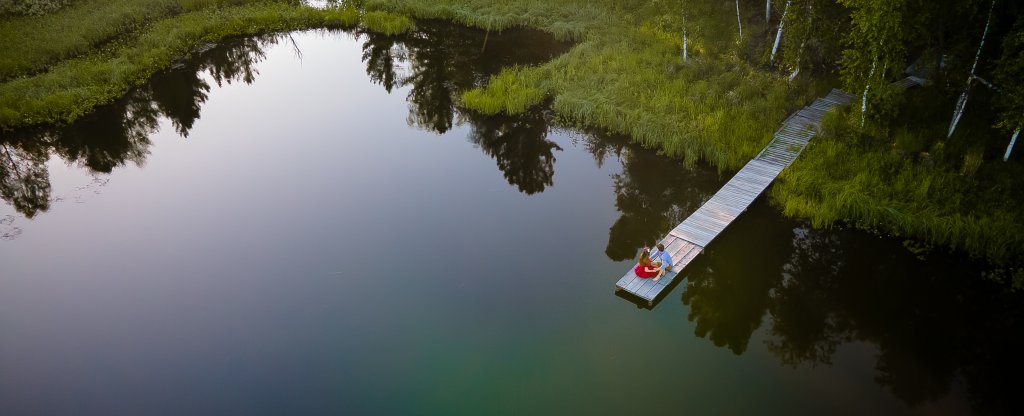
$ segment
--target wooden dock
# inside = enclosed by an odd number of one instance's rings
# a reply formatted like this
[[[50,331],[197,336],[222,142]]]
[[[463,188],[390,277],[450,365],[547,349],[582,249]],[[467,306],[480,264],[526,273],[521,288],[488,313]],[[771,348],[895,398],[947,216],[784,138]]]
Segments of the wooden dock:
[[[648,306],[653,306],[654,302],[686,266],[696,257],[764,191],[780,173],[796,159],[819,128],[823,116],[834,107],[851,103],[855,96],[834,88],[827,96],[816,100],[810,105],[798,111],[785,120],[773,139],[761,153],[747,164],[708,201],[660,241],[673,258],[673,270],[658,280],[637,277],[632,268],[615,284],[616,291],[625,291],[647,302]]]

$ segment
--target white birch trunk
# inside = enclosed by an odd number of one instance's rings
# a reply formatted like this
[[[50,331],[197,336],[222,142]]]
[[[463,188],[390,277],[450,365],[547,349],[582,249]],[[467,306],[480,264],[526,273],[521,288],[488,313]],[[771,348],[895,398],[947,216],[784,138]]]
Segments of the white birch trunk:
[[[739,38],[742,42],[743,36],[742,29],[742,25],[740,15],[740,11],[739,0],[735,0],[736,8],[736,14],[738,25],[739,34]]]
[[[771,0],[766,0],[766,24],[770,23],[771,9]]]
[[[876,69],[877,63],[877,56],[873,62],[872,67],[868,76],[865,88],[862,95],[862,103],[861,114],[860,127],[863,128],[865,124],[865,119],[867,107],[867,99],[870,87],[871,80],[873,77]]]
[[[972,64],[971,77],[975,74],[976,67],[980,58],[981,51],[983,46],[989,30],[992,14],[995,4],[995,0],[993,0],[991,4],[987,19],[986,25],[983,32],[983,36],[976,52],[976,56],[973,66]]]
[[[789,81],[791,82],[796,78],[800,71],[801,62],[803,53],[807,39],[810,35],[810,31],[814,28],[812,24],[814,15],[813,12],[813,3],[808,3],[808,19],[807,23],[808,29],[808,33],[805,34],[804,38],[801,42],[800,46],[798,50],[797,59],[794,71],[790,74]]]
[[[976,69],[980,56],[990,25],[992,14],[994,8],[995,0],[991,2],[987,20],[979,46],[976,52],[975,60],[972,66],[971,72],[967,80],[967,84],[964,91],[958,100],[948,132],[947,138],[950,138],[954,132],[960,119],[964,112],[971,84],[975,76]]]
[[[791,0],[787,0],[787,2],[784,8],[784,12],[780,20],[779,28],[778,29],[772,49],[770,57],[770,62],[773,62],[779,45],[781,40],[781,36],[783,32],[785,21],[786,16],[788,13],[788,9],[791,3]]]
[[[688,45],[687,35],[687,31],[684,27],[683,32],[683,42],[682,46],[683,60],[684,63],[687,62],[688,56],[688,50],[687,43]]]
[[[1021,131],[1021,127],[1020,129],[1019,127],[1013,135],[1005,153],[1004,158],[1004,162],[1008,161],[1016,141]]]
[[[947,138],[950,138],[954,132],[963,113],[968,99],[968,93],[966,90],[960,96],[956,105],[949,129],[948,130]]]
[[[802,53],[805,46],[806,40],[802,41],[798,51],[796,66],[794,70],[789,77],[789,81],[793,81],[796,78],[800,71],[800,64],[802,57]]]

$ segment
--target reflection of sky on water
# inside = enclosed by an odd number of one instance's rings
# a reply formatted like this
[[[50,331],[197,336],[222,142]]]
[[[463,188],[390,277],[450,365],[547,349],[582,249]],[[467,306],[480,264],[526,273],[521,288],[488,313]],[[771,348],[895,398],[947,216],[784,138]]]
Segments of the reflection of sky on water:
[[[572,133],[552,126],[545,108],[520,117],[483,117],[454,107],[458,94],[524,53],[522,34],[492,38],[484,50],[469,30],[428,26],[403,38],[312,33],[239,40],[202,51],[133,96],[72,126],[9,138],[2,149],[18,163],[17,176],[5,176],[0,232],[20,232],[0,250],[4,270],[0,295],[0,406],[30,413],[67,413],[76,402],[105,413],[204,412],[264,413],[456,410],[474,413],[490,410],[514,411],[750,413],[773,409],[780,413],[935,413],[1002,406],[1011,393],[993,381],[1017,368],[1017,344],[1002,334],[1020,333],[1019,302],[993,294],[984,285],[956,277],[972,269],[959,258],[918,260],[895,243],[854,233],[808,230],[760,201],[695,263],[688,279],[652,312],[638,309],[612,295],[611,287],[639,246],[650,243],[710,196],[725,179],[708,169],[691,169],[602,133]]]

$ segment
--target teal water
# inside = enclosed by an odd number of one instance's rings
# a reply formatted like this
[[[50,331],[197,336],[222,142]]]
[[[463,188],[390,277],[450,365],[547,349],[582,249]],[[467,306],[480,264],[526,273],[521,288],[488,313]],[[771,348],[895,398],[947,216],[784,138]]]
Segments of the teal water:
[[[730,177],[703,166],[692,169],[610,134],[567,127],[542,106],[522,116],[485,117],[456,107],[460,91],[481,84],[504,66],[549,60],[569,47],[532,31],[497,34],[427,23],[401,38],[354,32],[304,32],[233,40],[201,49],[129,96],[72,125],[11,133],[0,140],[0,265],[0,407],[5,415],[288,414],[1002,414],[1021,408],[1011,377],[1020,373],[1022,299],[976,277],[983,268],[960,256],[941,252],[915,254],[899,241],[847,230],[818,230],[783,216],[762,198],[698,258],[681,282],[651,310],[614,295],[613,284],[630,266],[637,247],[653,242],[699,206]]]

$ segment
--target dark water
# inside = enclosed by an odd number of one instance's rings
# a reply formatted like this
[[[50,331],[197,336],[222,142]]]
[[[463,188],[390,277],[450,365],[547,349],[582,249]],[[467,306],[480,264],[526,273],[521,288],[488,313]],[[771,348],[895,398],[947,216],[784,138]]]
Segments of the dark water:
[[[640,245],[654,241],[710,197],[726,179],[707,167],[691,170],[617,136],[562,128],[544,108],[516,117],[485,117],[456,108],[457,96],[507,65],[538,63],[567,48],[537,33],[518,31],[497,34],[426,23],[416,32],[399,38],[346,32],[306,32],[236,40],[204,49],[125,99],[69,126],[9,134],[0,145],[0,265],[0,408],[5,415],[274,414],[506,414],[510,413],[633,414],[1013,414],[1019,407],[1022,300],[976,278],[979,268],[952,254],[916,255],[899,242],[850,231],[823,231],[782,217],[762,199],[697,259],[688,277],[652,310],[639,308],[611,290]]]

